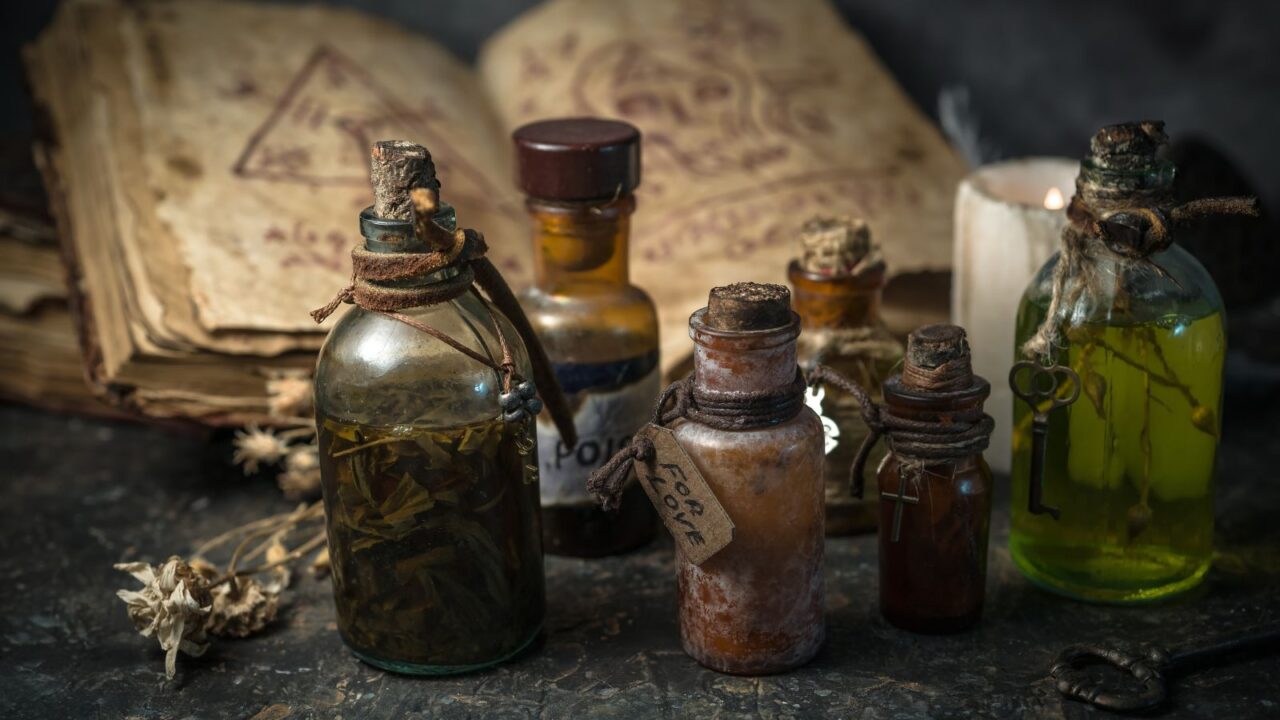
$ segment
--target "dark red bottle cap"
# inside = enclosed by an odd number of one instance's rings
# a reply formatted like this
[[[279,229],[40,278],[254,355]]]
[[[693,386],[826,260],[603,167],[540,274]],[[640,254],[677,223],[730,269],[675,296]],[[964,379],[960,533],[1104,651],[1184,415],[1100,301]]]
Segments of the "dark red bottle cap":
[[[640,131],[626,122],[585,117],[544,120],[524,125],[513,133],[517,158],[517,184],[526,195],[539,199],[573,201],[606,199],[632,192],[640,183]]]

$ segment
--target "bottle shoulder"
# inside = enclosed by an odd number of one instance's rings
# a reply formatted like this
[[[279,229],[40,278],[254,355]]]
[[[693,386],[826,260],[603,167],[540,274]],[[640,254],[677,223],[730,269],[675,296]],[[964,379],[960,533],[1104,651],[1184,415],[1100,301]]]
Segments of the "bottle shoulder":
[[[744,430],[723,430],[687,420],[677,424],[673,429],[677,439],[686,450],[692,453],[697,449],[719,452],[730,451],[741,451],[751,456],[768,455],[775,458],[772,463],[786,465],[787,458],[813,453],[824,454],[824,441],[825,433],[821,420],[813,410],[806,406],[795,416],[778,424]]]
[[[366,424],[447,427],[492,419],[497,413],[501,381],[498,372],[434,337],[388,316],[353,306],[335,325],[319,352],[315,380],[317,409],[329,416]],[[469,294],[439,305],[406,309],[400,312],[451,337],[465,347],[498,363],[502,357],[501,344],[493,325],[496,320],[520,373],[532,375],[526,350],[510,321],[495,309],[491,315],[487,306]]]
[[[1172,315],[1199,318],[1222,312],[1223,304],[1217,285],[1202,264],[1186,250],[1175,244],[1143,261],[1126,260],[1107,252],[1092,255],[1064,283],[1064,295],[1070,304],[1064,314],[1073,322],[1095,322],[1124,323],[1155,321]],[[1021,299],[1021,307],[1025,310],[1031,306],[1046,308],[1052,299],[1061,250],[1050,257],[1033,277]]]
[[[658,320],[656,308],[646,293],[635,286],[619,286],[608,292],[584,293],[553,293],[537,288],[532,288],[520,294],[520,302],[553,361],[570,361],[585,362],[613,360],[655,352],[658,348]]]

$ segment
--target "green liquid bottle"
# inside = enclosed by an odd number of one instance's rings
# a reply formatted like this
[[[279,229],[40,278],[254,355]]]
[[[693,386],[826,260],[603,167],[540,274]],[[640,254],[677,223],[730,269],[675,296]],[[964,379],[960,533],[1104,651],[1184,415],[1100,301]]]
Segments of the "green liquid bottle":
[[[1040,499],[1046,508],[1039,511],[1033,491],[1034,412],[1026,401],[1014,401],[1011,555],[1018,568],[1034,582],[1055,592],[1082,599],[1118,603],[1154,600],[1197,586],[1211,563],[1214,511],[1214,466],[1219,437],[1225,339],[1223,306],[1217,288],[1203,267],[1162,232],[1175,227],[1170,211],[1174,167],[1157,154],[1165,139],[1160,123],[1132,123],[1102,129],[1083,162],[1064,237],[1064,250],[1049,260],[1032,281],[1020,303],[1016,333],[1016,359],[1069,368],[1077,378],[1059,384],[1060,396],[1079,390],[1076,401],[1048,412]],[[1050,400],[1042,400],[1037,410],[1046,411]]]

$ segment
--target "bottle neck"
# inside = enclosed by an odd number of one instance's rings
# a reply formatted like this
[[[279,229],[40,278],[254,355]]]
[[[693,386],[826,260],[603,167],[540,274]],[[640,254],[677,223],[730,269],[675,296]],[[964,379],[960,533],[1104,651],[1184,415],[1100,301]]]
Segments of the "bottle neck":
[[[382,254],[401,253],[423,253],[431,250],[422,238],[417,236],[413,222],[409,220],[380,218],[373,214],[373,208],[369,207],[360,214],[360,228],[364,241],[364,249],[369,252]],[[394,288],[424,287],[448,281],[458,276],[463,271],[457,267],[445,267],[439,270],[394,281],[380,281],[373,284]],[[455,210],[449,203],[441,202],[439,210],[433,215],[432,220],[446,230],[452,232],[457,228]]]
[[[804,270],[795,260],[788,266],[788,277],[793,289],[792,299],[795,310],[800,315],[803,327],[810,330],[852,329],[879,325],[884,274],[883,270],[856,276],[844,275],[821,275]]]
[[[533,224],[535,266],[534,283],[541,291],[553,293],[569,289],[612,289],[625,287],[629,281],[628,250],[630,218],[635,208],[634,196],[626,195],[613,200],[581,202],[553,202],[531,198],[525,203]]]
[[[795,382],[797,368],[796,340],[800,331],[799,317],[793,312],[790,323],[782,327],[757,331],[727,331],[710,328],[703,321],[706,312],[705,307],[695,312],[690,320],[690,336],[694,342],[694,360],[696,389],[714,392],[782,390]]]

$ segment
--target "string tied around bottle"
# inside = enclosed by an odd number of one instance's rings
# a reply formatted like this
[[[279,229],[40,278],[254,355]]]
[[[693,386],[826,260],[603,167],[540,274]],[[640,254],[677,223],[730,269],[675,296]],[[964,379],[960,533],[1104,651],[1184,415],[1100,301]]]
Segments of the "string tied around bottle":
[[[1259,208],[1255,197],[1217,197],[1175,203],[1171,193],[1173,167],[1158,154],[1167,141],[1162,122],[1146,121],[1104,127],[1095,135],[1076,181],[1076,191],[1066,210],[1068,222],[1062,231],[1062,249],[1053,274],[1050,303],[1040,327],[1020,348],[1024,356],[1053,366],[1052,353],[1062,346],[1062,327],[1070,322],[1079,302],[1089,294],[1101,294],[1104,280],[1119,283],[1123,278],[1100,272],[1095,260],[1108,255],[1116,260],[1119,274],[1132,267],[1149,271],[1177,285],[1176,280],[1152,257],[1172,246],[1175,228],[1211,216],[1231,215],[1258,216]]]
[[[693,374],[671,384],[660,395],[650,423],[663,427],[682,418],[721,430],[742,430],[770,426],[790,419],[800,412],[806,387],[823,383],[831,384],[853,397],[870,431],[859,449],[851,468],[851,487],[856,498],[864,495],[863,468],[875,444],[883,437],[892,452],[905,463],[919,464],[956,459],[982,453],[987,447],[995,421],[980,408],[943,413],[936,419],[924,420],[896,415],[890,407],[877,404],[860,384],[827,366],[817,365],[805,376],[798,367],[795,381],[784,388],[756,392],[712,393],[697,390]],[[655,451],[652,443],[641,436],[620,450],[588,478],[587,489],[607,510],[616,508],[628,481],[634,462],[652,460]],[[959,370],[947,364],[933,370],[935,387],[954,381]]]
[[[310,314],[317,323],[323,322],[342,304],[352,304],[394,319],[434,338],[499,374],[501,384],[500,405],[503,418],[511,423],[540,412],[544,403],[568,448],[575,446],[577,438],[572,415],[545,351],[504,278],[489,259],[483,235],[472,229],[447,230],[432,220],[439,206],[438,191],[428,186],[410,190],[415,232],[432,250],[413,252],[374,252],[358,245],[352,252],[353,272],[351,283],[340,290],[330,302]],[[499,346],[500,360],[471,349],[448,334],[399,311],[413,307],[429,306],[451,301],[470,291],[486,309]],[[495,307],[510,321],[526,347],[533,370],[532,382],[520,376],[508,338],[495,314]],[[441,275],[438,281],[423,285],[400,284],[434,273]]]
[[[809,385],[825,383],[835,386],[852,396],[859,406],[861,415],[869,430],[856,455],[850,470],[850,486],[854,497],[862,498],[865,490],[864,467],[874,447],[882,437],[890,450],[903,464],[921,466],[930,463],[957,459],[981,453],[988,447],[994,421],[981,407],[941,413],[934,419],[911,418],[895,413],[891,405],[875,403],[862,385],[829,367],[818,365],[808,374]],[[931,369],[915,368],[908,362],[903,368],[920,374],[910,382],[915,387],[944,392],[962,378],[967,382],[973,378],[968,363],[956,360]]]
[[[699,387],[693,372],[667,386],[657,400],[650,423],[659,427],[665,427],[683,418],[719,430],[748,430],[776,425],[795,417],[804,406],[805,379],[798,367],[795,379],[786,386],[755,391],[717,391]],[[588,477],[587,490],[607,509],[617,509],[630,476],[634,462],[653,459],[655,451],[652,441],[642,436],[637,436]]]

